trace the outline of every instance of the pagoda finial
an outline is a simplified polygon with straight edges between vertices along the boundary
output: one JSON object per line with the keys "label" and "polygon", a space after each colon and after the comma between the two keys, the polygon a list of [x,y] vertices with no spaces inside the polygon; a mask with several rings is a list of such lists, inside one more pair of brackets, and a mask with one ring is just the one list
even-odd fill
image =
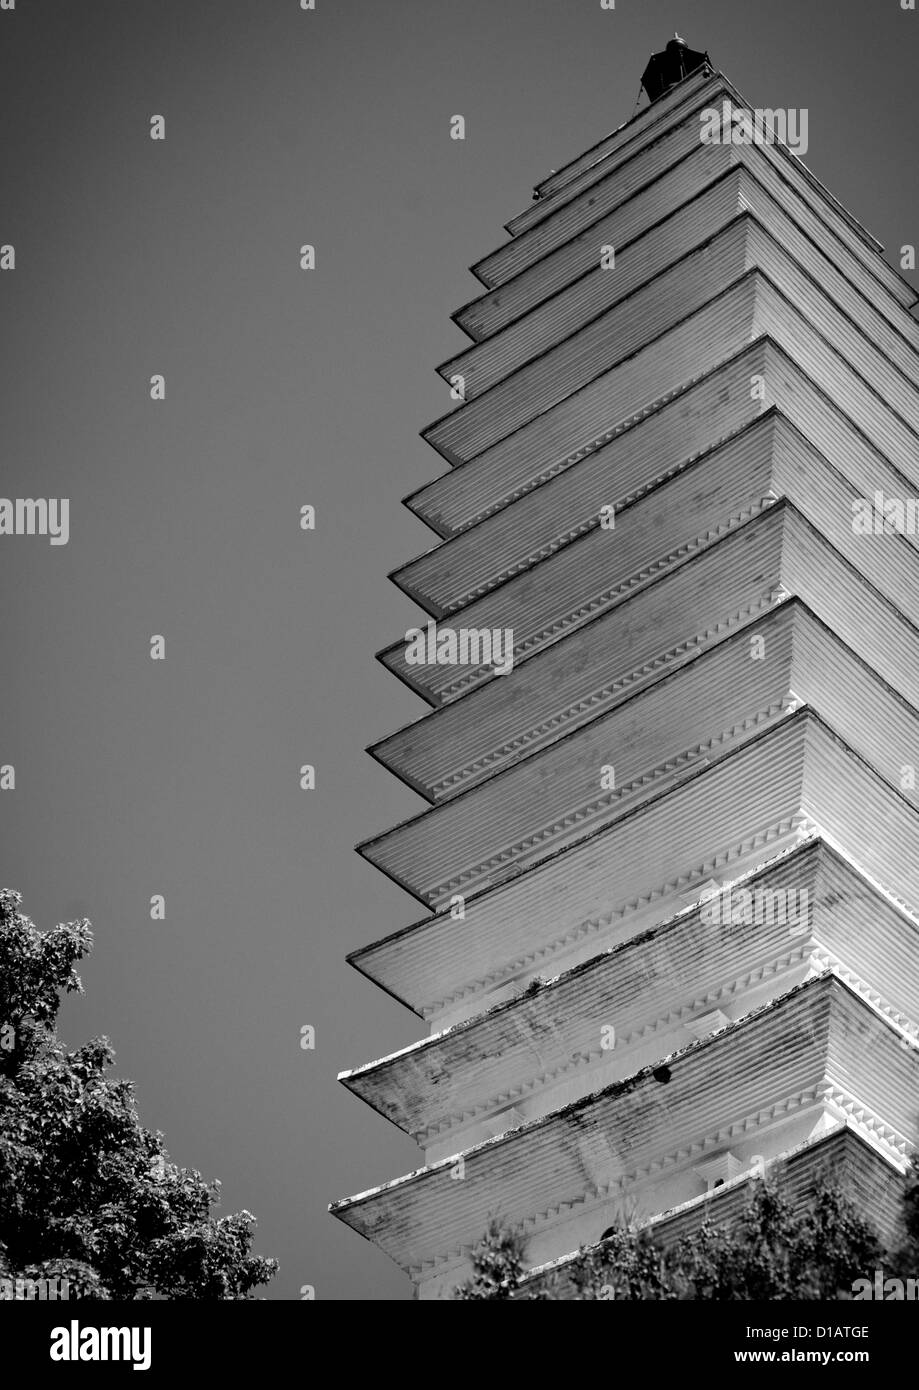
{"label": "pagoda finial", "polygon": [[642,85],[651,102],[657,100],[684,78],[709,63],[708,53],[691,50],[679,34],[675,31],[673,39],[668,42],[664,51],[653,54],[642,77]]}

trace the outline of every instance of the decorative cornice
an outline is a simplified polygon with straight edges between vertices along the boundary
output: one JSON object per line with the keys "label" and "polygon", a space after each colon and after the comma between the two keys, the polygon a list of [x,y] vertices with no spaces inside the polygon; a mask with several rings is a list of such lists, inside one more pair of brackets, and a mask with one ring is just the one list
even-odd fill
{"label": "decorative cornice", "polygon": [[832,972],[871,1007],[874,1011],[892,1025],[919,1049],[919,1023],[911,1019],[885,1000],[883,996],[871,987],[843,963],[840,958],[831,953],[819,943],[815,943],[813,954],[815,966],[820,970]]}
{"label": "decorative cornice", "polygon": [[[734,352],[720,358],[703,372],[694,375],[651,401],[603,433],[552,465],[545,468],[537,475],[478,512],[452,530],[452,535],[460,534],[567,469],[681,395],[741,354]],[[745,344],[742,351],[746,351],[751,344]],[[615,371],[620,364],[615,364],[611,370]]]}
{"label": "decorative cornice", "polygon": [[[831,1105],[857,1129],[863,1127],[873,1133],[886,1130],[893,1134],[893,1130],[848,1093],[828,1082],[817,1082],[793,1092],[768,1106],[749,1113],[732,1123],[650,1161],[604,1184],[590,1183],[582,1195],[555,1204],[520,1221],[517,1226],[524,1235],[532,1236],[552,1225],[559,1217],[577,1208],[587,1210],[599,1206],[644,1180],[680,1165],[692,1162],[707,1152],[783,1119],[804,1107],[823,1103]],[[429,1260],[406,1269],[415,1282],[465,1262],[475,1247],[475,1242],[467,1242]]]}
{"label": "decorative cornice", "polygon": [[[817,1150],[824,1143],[845,1134],[854,1134],[875,1152],[879,1153],[877,1145],[859,1131],[856,1125],[846,1120],[837,1120],[818,1138],[809,1137],[794,1147],[780,1154],[765,1164],[767,1172],[774,1164],[784,1164],[806,1154],[808,1150]],[[675,1218],[711,1202],[714,1194],[706,1192],[700,1194],[637,1223],[638,1227],[650,1229],[666,1224]],[[565,1266],[577,1258],[581,1250],[575,1249],[531,1269],[526,1277],[525,1283],[537,1280],[546,1275]],[[751,1180],[752,1169],[727,1180],[718,1190],[716,1201],[728,1191],[742,1186]],[[886,1152],[880,1155],[890,1164],[890,1159]]]}
{"label": "decorative cornice", "polygon": [[[705,1152],[779,1121],[803,1107],[821,1104],[836,1112],[840,1120],[872,1140],[900,1172],[905,1172],[911,1148],[909,1141],[851,1093],[831,1082],[823,1081],[797,1091],[772,1104],[632,1171],[602,1185],[591,1184],[580,1197],[561,1202],[518,1222],[521,1233],[532,1236],[554,1223],[559,1217],[581,1206],[586,1210],[598,1206],[645,1179],[681,1164],[695,1160]],[[407,1267],[407,1272],[416,1281],[465,1262],[475,1247],[475,1242],[464,1244],[421,1264]]]}
{"label": "decorative cornice", "polygon": [[[514,646],[515,661],[561,637],[570,629],[610,608],[625,596],[670,569],[689,556],[697,553],[761,513],[768,504],[760,499],[707,531],[662,556],[622,582],[603,591],[542,630],[533,634]],[[484,663],[467,671],[451,684],[442,689],[439,697],[442,703],[450,702],[472,686],[480,683],[483,677],[493,673],[493,666]]]}
{"label": "decorative cornice", "polygon": [[544,847],[560,836],[609,810],[628,795],[685,766],[690,765],[736,737],[757,728],[778,716],[788,712],[785,700],[780,700],[759,710],[745,720],[719,732],[708,740],[692,745],[669,759],[655,765],[627,783],[587,802],[481,862],[466,869],[452,878],[431,888],[426,895],[432,902],[460,891],[467,885],[539,847]]}
{"label": "decorative cornice", "polygon": [[493,764],[503,761],[550,734],[562,731],[566,724],[589,713],[594,716],[603,712],[624,690],[672,664],[689,652],[701,649],[728,634],[754,617],[760,616],[778,605],[771,589],[754,601],[627,673],[559,711],[516,738],[508,740],[480,756],[463,768],[432,784],[431,795],[438,796],[477,776]]}
{"label": "decorative cornice", "polygon": [[911,1155],[912,1146],[906,1136],[885,1121],[874,1111],[851,1093],[832,1082],[823,1082],[820,1088],[820,1099],[852,1124],[856,1130],[863,1130],[890,1155],[891,1159],[904,1171]]}
{"label": "decorative cornice", "polygon": [[[618,1034],[616,1051],[620,1053],[660,1032],[681,1026],[683,1020],[691,1018],[701,1010],[729,999],[803,961],[809,956],[817,956],[807,940],[795,949],[764,961],[731,981],[723,983],[627,1033]],[[576,1053],[563,1064],[537,1073],[518,1085],[483,1101],[471,1109],[445,1119],[420,1131],[414,1137],[423,1148],[452,1132],[464,1128],[490,1113],[504,1109],[589,1067],[611,1054],[599,1045],[589,1050]]]}
{"label": "decorative cornice", "polygon": [[[444,615],[449,614],[488,593],[516,575],[549,557],[558,550],[592,530],[599,528],[601,519],[596,511],[584,520],[560,533],[550,541],[528,553],[525,557],[495,573],[492,578],[467,590],[463,595],[444,606]],[[654,475],[640,485],[614,499],[612,505],[617,515],[665,483],[680,475],[706,456],[712,454],[748,430],[762,415],[743,422],[670,467]],[[437,554],[448,540],[429,553]]]}
{"label": "decorative cornice", "polygon": [[566,933],[525,956],[520,957],[473,981],[436,1003],[421,1007],[421,1015],[426,1018],[446,1010],[469,996],[491,988],[572,946],[578,941],[605,928],[674,891],[694,885],[701,887],[719,869],[782,837],[796,832],[802,839],[818,833],[806,816],[798,812],[749,835],[701,864],[601,915],[582,920]]}

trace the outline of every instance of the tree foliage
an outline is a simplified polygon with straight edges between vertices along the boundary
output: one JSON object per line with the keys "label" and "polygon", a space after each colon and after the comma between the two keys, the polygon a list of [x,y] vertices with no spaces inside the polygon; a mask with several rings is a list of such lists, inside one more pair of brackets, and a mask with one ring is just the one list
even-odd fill
{"label": "tree foliage", "polygon": [[472,1278],[457,1290],[454,1296],[459,1301],[476,1301],[507,1299],[519,1288],[526,1271],[524,1260],[526,1242],[518,1232],[503,1225],[494,1217],[490,1222],[484,1237],[474,1253]]}
{"label": "tree foliage", "polygon": [[[780,1186],[769,1180],[755,1180],[746,1208],[734,1222],[719,1224],[707,1220],[697,1232],[666,1248],[647,1227],[622,1224],[597,1245],[582,1250],[562,1271],[551,1272],[530,1289],[526,1287],[525,1239],[519,1231],[509,1230],[494,1219],[472,1257],[473,1275],[454,1295],[458,1299],[696,1300],[826,1300],[848,1295],[856,1278],[865,1277],[886,1260],[875,1229],[860,1214],[851,1199],[829,1182],[819,1183],[808,1211],[797,1209]],[[903,1204],[906,1241],[893,1262],[913,1274],[919,1254],[919,1176],[913,1167],[906,1185]]]}
{"label": "tree foliage", "polygon": [[245,1299],[276,1272],[276,1262],[251,1255],[253,1216],[245,1211],[218,1219],[212,1213],[219,1200],[219,1183],[205,1184],[199,1173],[171,1164],[160,1133],[147,1130],[139,1121],[132,1083],[107,1075],[115,1056],[105,1037],[70,1052],[56,1037],[55,1027],[62,994],[83,990],[75,966],[92,948],[92,932],[86,919],[42,933],[20,911],[20,894],[0,890],[0,1277],[11,1279],[68,1279],[70,1296],[109,1299]]}

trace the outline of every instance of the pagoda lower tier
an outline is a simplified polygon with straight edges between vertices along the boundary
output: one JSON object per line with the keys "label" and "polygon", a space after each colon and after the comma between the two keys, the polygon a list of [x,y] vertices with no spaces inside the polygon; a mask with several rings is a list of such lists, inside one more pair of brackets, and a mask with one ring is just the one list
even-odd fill
{"label": "pagoda lower tier", "polygon": [[496,1191],[501,1191],[501,1216],[527,1238],[528,1261],[535,1267],[597,1239],[627,1211],[637,1220],[685,1203],[715,1180],[772,1160],[845,1122],[866,1139],[897,1173],[905,1170],[915,1119],[915,1097],[919,1083],[919,1047],[830,968],[703,1040],[561,1109],[454,1156],[333,1207],[336,1215],[378,1244],[412,1276],[423,1298],[444,1296],[470,1273],[469,1253],[494,1215]]}
{"label": "pagoda lower tier", "polygon": [[907,1036],[915,1035],[919,1009],[919,942],[915,919],[824,838],[813,836],[762,867],[733,880],[711,880],[706,900],[546,981],[538,980],[506,1000],[391,1056],[343,1074],[344,1084],[415,1139],[431,1164],[577,1100],[687,1046],[692,1039],[720,1029],[829,967],[858,992],[870,997],[872,1005]]}
{"label": "pagoda lower tier", "polygon": [[[780,1185],[783,1196],[802,1217],[813,1206],[819,1190],[828,1186],[840,1191],[873,1226],[888,1249],[895,1248],[902,1237],[902,1177],[870,1139],[847,1121],[841,1120],[826,1133],[767,1164],[764,1159],[751,1170],[718,1182],[703,1194],[645,1223],[659,1245],[668,1250],[683,1240],[692,1240],[706,1222],[716,1226],[729,1225],[743,1214],[756,1178],[765,1176]],[[573,1276],[577,1251],[534,1270],[511,1297],[523,1301],[541,1292],[559,1300],[578,1299],[579,1289]],[[586,1248],[601,1251],[602,1240]]]}

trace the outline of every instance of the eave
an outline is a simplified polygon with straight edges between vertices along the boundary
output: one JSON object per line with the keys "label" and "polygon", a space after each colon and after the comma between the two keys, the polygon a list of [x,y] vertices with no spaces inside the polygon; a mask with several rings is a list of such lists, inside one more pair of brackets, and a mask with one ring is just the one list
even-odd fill
{"label": "eave", "polygon": [[[512,437],[525,435],[537,419],[545,421],[557,407],[580,395],[589,400],[591,386],[625,364],[700,310],[756,268],[788,304],[796,320],[800,317],[865,384],[883,406],[914,430],[919,424],[919,394],[915,387],[916,362],[911,355],[912,380],[877,349],[868,336],[858,302],[851,300],[863,323],[838,307],[820,282],[792,256],[750,210],[743,211],[692,250],[636,287],[631,293],[564,337],[551,339],[546,349],[476,397],[452,411],[423,432],[424,438],[455,464],[467,464]],[[661,394],[649,385],[643,388],[645,398]],[[683,379],[679,373],[666,381],[671,388]]]}
{"label": "eave", "polygon": [[[499,298],[502,320],[496,323],[487,339],[449,359],[437,370],[448,380],[459,373],[463,378],[464,401],[468,403],[605,312],[728,225],[740,212],[749,211],[800,267],[914,383],[919,373],[919,325],[898,305],[887,318],[875,307],[876,291],[865,273],[850,279],[832,257],[833,248],[810,237],[742,161],[736,161],[677,207],[671,203],[666,216],[632,236],[634,220],[628,225],[620,214],[576,242],[567,255],[535,277],[537,267],[492,298]],[[600,265],[602,246],[615,247],[615,269],[609,270]],[[559,283],[565,265],[579,269],[569,281]],[[692,159],[679,166],[688,179]]]}
{"label": "eave", "polygon": [[[732,883],[734,893],[760,894],[779,904],[773,918],[750,926],[721,920],[720,913],[694,905],[638,937],[610,949],[532,990],[395,1054],[340,1076],[345,1085],[423,1145],[453,1153],[469,1146],[469,1129],[486,1123],[504,1129],[520,1122],[511,1117],[554,1109],[545,1096],[576,1086],[582,1095],[631,1074],[648,1061],[688,1046],[699,1016],[723,1014],[725,1023],[750,1011],[748,1000],[779,995],[811,974],[831,968],[905,1032],[919,1033],[919,923],[820,838],[810,840]],[[614,1046],[603,1046],[603,1026],[614,1020]],[[806,902],[806,914],[780,910],[790,901],[794,910]]]}
{"label": "eave", "polygon": [[[612,530],[598,523],[582,530],[573,540],[449,616],[435,631],[469,630],[512,633],[514,665],[518,667],[615,606],[631,601],[639,592],[782,501],[792,506],[862,580],[866,580],[914,627],[919,621],[919,544],[916,537],[896,533],[866,536],[854,531],[853,518],[860,499],[873,499],[878,489],[887,497],[909,497],[896,473],[881,460],[870,460],[870,470],[863,470],[856,450],[850,457],[848,471],[855,479],[843,478],[774,406],[739,433],[622,508]],[[513,671],[498,675],[490,661],[479,661],[412,664],[407,641],[386,652],[384,665],[436,707],[456,701],[480,686],[511,678]]]}
{"label": "eave", "polygon": [[550,1115],[464,1152],[461,1181],[455,1178],[455,1157],[334,1205],[333,1214],[378,1245],[417,1280],[464,1262],[499,1203],[503,1219],[532,1238],[554,1229],[560,1241],[573,1215],[595,1211],[597,1220],[630,1193],[638,1195],[663,1172],[691,1175],[701,1158],[793,1113],[849,1118],[856,1129],[871,1136],[901,1171],[905,1168],[915,1122],[913,1098],[919,1085],[919,1049],[832,974],[812,980],[710,1038],[702,1040],[658,1065]]}
{"label": "eave", "polygon": [[[637,140],[643,139],[643,131],[656,123],[653,118],[659,103],[655,102],[609,136],[602,152],[596,145],[536,186],[541,197],[505,226],[512,237],[556,210],[599,176],[604,177],[616,158]],[[792,156],[784,145],[774,147],[784,156],[784,162],[803,177],[819,200],[846,223],[847,227],[855,232],[868,249],[880,255],[884,248],[877,239],[835,196],[797,156]],[[702,104],[709,105],[713,96],[727,94],[735,105],[749,111],[752,107],[722,72],[714,72],[699,87],[700,100],[688,79],[670,94],[681,98],[664,109],[668,124],[680,108],[691,104],[696,113]],[[582,165],[573,175],[573,165]]]}
{"label": "eave", "polygon": [[443,1024],[474,1013],[537,977],[549,975],[633,935],[698,899],[702,885],[713,877],[732,878],[795,842],[802,832],[821,830],[912,911],[919,902],[919,866],[912,851],[919,828],[916,809],[838,738],[811,709],[803,707],[610,825],[596,830],[517,877],[465,900],[462,922],[444,911],[349,955],[350,962],[422,1015]]}
{"label": "eave", "polygon": [[[655,412],[745,349],[755,338],[768,337],[794,361],[806,361],[808,376],[899,471],[915,481],[919,476],[917,464],[917,391],[911,381],[885,360],[857,327],[807,278],[752,219],[744,219],[744,241],[757,263],[705,305],[468,462],[410,496],[408,506],[445,537],[477,524],[570,468]],[[867,363],[890,394],[889,403],[862,372]],[[636,411],[635,400],[648,402]]]}
{"label": "eave", "polygon": [[[909,496],[912,484],[867,437],[835,400],[813,382],[769,336],[763,336],[637,424],[509,505],[439,543],[389,576],[436,619],[444,619],[549,558],[600,525],[602,507],[611,506],[618,525],[623,511],[718,451],[764,413],[775,410],[801,433],[830,468],[853,485],[858,496],[872,496],[877,487],[890,496]],[[816,516],[805,492],[788,480],[787,494],[805,515]],[[761,378],[761,399],[750,390],[753,379]],[[851,532],[851,512],[846,527]]]}
{"label": "eave", "polygon": [[[471,895],[518,875],[601,825],[608,825],[777,720],[800,703],[807,703],[891,785],[901,789],[904,749],[919,748],[919,714],[881,680],[865,661],[827,629],[799,599],[789,599],[619,704],[520,760],[496,771],[487,759],[467,789],[357,847],[362,855],[433,910],[447,906],[455,894]],[[750,660],[753,637],[762,642],[768,661]],[[904,789],[912,804],[919,804],[919,789]]]}
{"label": "eave", "polygon": [[[893,1248],[901,1238],[901,1201],[904,1178],[898,1167],[847,1119],[828,1132],[772,1162],[765,1171],[771,1180],[781,1185],[783,1197],[803,1216],[812,1210],[817,1190],[828,1182],[848,1197],[860,1214],[872,1224],[886,1248]],[[664,1250],[698,1234],[703,1225],[720,1226],[733,1222],[742,1215],[751,1198],[756,1175],[746,1172],[711,1194],[703,1194],[643,1223]],[[579,1251],[574,1251],[533,1271],[513,1297],[524,1301],[541,1288],[550,1288],[554,1299],[576,1299],[579,1295],[571,1277]],[[599,1250],[603,1242],[598,1242],[587,1250]]]}
{"label": "eave", "polygon": [[[700,143],[699,113],[726,95],[737,106],[750,112],[749,104],[721,74],[710,90],[698,99],[689,118],[679,112],[668,131],[655,130],[640,149],[637,142],[614,158],[595,165],[552,206],[535,204],[528,215],[539,220],[529,227],[519,229],[514,239],[472,265],[472,273],[488,288],[498,287],[611,209],[674,160],[676,151]],[[829,231],[863,263],[886,293],[907,308],[916,301],[916,291],[882,258],[883,247],[782,143],[740,146],[760,151],[782,181],[812,210]]]}
{"label": "eave", "polygon": [[[620,152],[635,140],[643,138],[646,131],[662,123],[670,123],[676,114],[689,103],[697,104],[698,95],[716,87],[718,75],[695,71],[654,104],[646,106],[603,138],[571,160],[567,161],[533,187],[543,213],[552,211],[561,193],[571,185],[574,180],[601,162]],[[516,234],[522,220],[530,220],[535,212],[531,204],[523,212],[504,225],[511,236]]]}
{"label": "eave", "polygon": [[[906,700],[916,704],[919,687],[919,647],[916,627],[787,501],[781,499],[706,548],[568,630],[502,675],[456,687],[457,698],[387,740],[379,755],[435,800],[444,800],[527,757],[621,703],[751,621],[760,619],[775,605],[796,596]],[[898,573],[910,548],[898,537],[863,537],[863,566],[873,570],[888,556]],[[908,597],[915,584],[904,585]]]}

